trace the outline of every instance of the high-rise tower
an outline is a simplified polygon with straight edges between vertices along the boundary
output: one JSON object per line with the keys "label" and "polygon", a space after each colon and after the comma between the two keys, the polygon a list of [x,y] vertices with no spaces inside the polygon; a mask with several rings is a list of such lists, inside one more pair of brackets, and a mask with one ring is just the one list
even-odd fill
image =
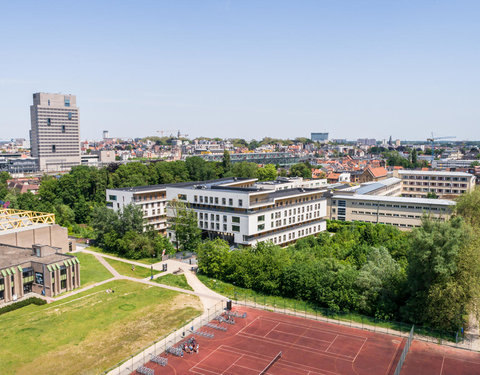
{"label": "high-rise tower", "polygon": [[32,156],[38,158],[40,170],[46,172],[61,171],[68,170],[81,163],[80,154],[79,115],[79,110],[76,104],[76,96],[72,95],[41,93],[35,93],[33,96],[33,104],[30,108],[31,118],[31,128],[30,135]]}

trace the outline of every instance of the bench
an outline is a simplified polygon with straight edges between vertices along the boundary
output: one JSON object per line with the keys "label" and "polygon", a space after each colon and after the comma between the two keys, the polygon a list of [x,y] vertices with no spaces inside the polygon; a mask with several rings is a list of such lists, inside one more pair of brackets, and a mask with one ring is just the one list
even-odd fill
{"label": "bench", "polygon": [[160,356],[155,356],[157,355],[153,356],[152,357],[151,361],[160,365],[164,367],[168,364],[168,359]]}
{"label": "bench", "polygon": [[148,368],[144,366],[140,366],[140,367],[136,369],[136,372],[143,375],[153,375],[155,374],[153,369]]}

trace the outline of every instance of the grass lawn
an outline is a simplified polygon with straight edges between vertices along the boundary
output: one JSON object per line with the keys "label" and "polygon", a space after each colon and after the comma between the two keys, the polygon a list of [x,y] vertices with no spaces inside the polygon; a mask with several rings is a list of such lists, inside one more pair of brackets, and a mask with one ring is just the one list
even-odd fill
{"label": "grass lawn", "polygon": [[[145,278],[151,276],[151,271],[150,267],[142,267],[135,264],[133,272],[132,270],[132,264],[125,262],[111,259],[104,257],[105,260],[122,275],[138,278]],[[153,270],[153,276],[161,272]]]}
{"label": "grass lawn", "polygon": [[[80,374],[87,375],[100,373],[147,346],[155,340],[183,325],[202,311],[201,303],[197,297],[125,280],[116,280],[66,299],[42,306],[31,305],[2,315],[0,322],[0,330],[4,345],[0,346],[1,375],[18,374],[22,375],[39,374]],[[113,289],[115,293],[106,294],[107,287]]]}
{"label": "grass lawn", "polygon": [[193,292],[193,289],[188,283],[186,279],[185,275],[181,274],[177,275],[169,274],[162,276],[154,280],[155,281],[159,283],[171,286],[173,286],[188,290],[192,290]]}
{"label": "grass lawn", "polygon": [[[125,258],[114,253],[107,252],[100,248],[95,246],[90,246],[86,248],[87,250],[94,251],[99,253],[113,256],[124,259],[128,261],[133,260],[131,259]],[[139,258],[141,259],[136,259],[132,261],[147,264],[145,265],[149,265],[157,263],[161,261],[161,259],[155,258]]]}
{"label": "grass lawn", "polygon": [[73,254],[79,259],[80,263],[80,273],[81,287],[89,285],[101,281],[114,277],[93,255],[85,253],[78,252]]}

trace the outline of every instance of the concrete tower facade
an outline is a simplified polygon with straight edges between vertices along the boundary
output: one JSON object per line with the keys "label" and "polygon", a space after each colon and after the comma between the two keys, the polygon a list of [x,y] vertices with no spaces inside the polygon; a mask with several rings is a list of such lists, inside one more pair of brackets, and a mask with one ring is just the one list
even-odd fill
{"label": "concrete tower facade", "polygon": [[70,95],[43,93],[35,93],[33,96],[33,104],[30,108],[31,118],[31,129],[30,133],[32,156],[38,158],[39,166],[40,170],[46,172],[63,171],[68,170],[81,163],[80,154],[79,109],[76,105],[76,95]]}

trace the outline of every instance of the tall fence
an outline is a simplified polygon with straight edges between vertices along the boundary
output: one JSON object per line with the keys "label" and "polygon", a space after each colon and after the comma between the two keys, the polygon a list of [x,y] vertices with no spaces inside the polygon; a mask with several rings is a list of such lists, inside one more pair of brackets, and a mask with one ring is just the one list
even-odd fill
{"label": "tall fence", "polygon": [[140,367],[149,362],[153,356],[158,356],[166,352],[166,349],[177,345],[194,331],[198,330],[209,322],[215,317],[223,312],[226,301],[222,300],[210,308],[200,316],[189,321],[185,325],[178,329],[167,334],[125,359],[111,367],[102,373],[102,375],[126,375],[130,374]]}
{"label": "tall fence", "polygon": [[[245,306],[269,310],[275,312],[343,325],[381,333],[404,337],[407,337],[412,325],[407,323],[390,320],[384,320],[351,312],[338,311],[326,308],[315,306],[306,302],[277,297],[258,295],[251,295],[235,292],[231,296],[235,304]],[[438,344],[476,351],[480,351],[480,348],[474,346],[474,340],[456,332],[449,332],[415,325],[415,338],[424,341]]]}
{"label": "tall fence", "polygon": [[393,375],[399,375],[402,368],[404,362],[409,351],[411,344],[413,340],[414,330],[414,326],[412,326],[405,346],[403,350],[395,371]]}

